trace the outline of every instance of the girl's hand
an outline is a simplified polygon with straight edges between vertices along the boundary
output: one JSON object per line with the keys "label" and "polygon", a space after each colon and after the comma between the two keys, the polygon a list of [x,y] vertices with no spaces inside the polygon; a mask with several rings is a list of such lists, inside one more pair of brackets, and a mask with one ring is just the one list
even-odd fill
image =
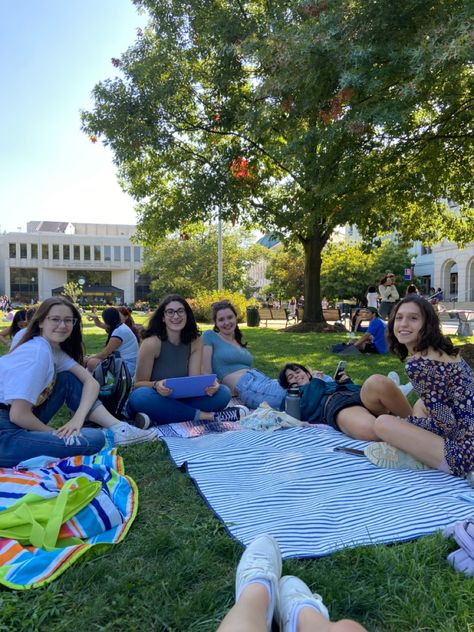
{"label": "girl's hand", "polygon": [[165,380],[161,380],[154,382],[153,387],[156,392],[162,396],[165,397],[169,396],[172,392],[172,389],[169,388],[165,386]]}
{"label": "girl's hand", "polygon": [[55,432],[57,436],[63,439],[73,436],[79,436],[83,425],[84,421],[73,416],[69,421]]}
{"label": "girl's hand", "polygon": [[216,378],[213,384],[205,389],[205,393],[209,396],[212,397],[218,390],[220,386],[220,385]]}

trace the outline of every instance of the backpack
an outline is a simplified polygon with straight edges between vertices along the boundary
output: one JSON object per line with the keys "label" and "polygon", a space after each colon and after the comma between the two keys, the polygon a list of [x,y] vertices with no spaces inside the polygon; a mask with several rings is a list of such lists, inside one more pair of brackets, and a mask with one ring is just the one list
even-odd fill
{"label": "backpack", "polygon": [[117,351],[100,362],[93,371],[93,377],[98,381],[100,388],[98,398],[109,412],[116,417],[120,416],[132,386],[132,379],[128,368],[124,360],[120,357],[120,353]]}

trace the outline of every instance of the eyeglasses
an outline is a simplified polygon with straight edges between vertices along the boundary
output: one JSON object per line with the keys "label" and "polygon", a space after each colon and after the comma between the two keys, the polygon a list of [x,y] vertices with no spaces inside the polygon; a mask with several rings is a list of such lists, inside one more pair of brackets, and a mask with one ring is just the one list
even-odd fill
{"label": "eyeglasses", "polygon": [[185,309],[182,307],[176,310],[169,308],[164,310],[164,314],[169,318],[171,318],[177,315],[181,317],[185,314]]}
{"label": "eyeglasses", "polygon": [[62,318],[54,316],[49,316],[45,317],[53,324],[53,326],[57,327],[62,323],[67,327],[73,327],[78,321],[79,320],[75,318],[65,317],[67,318]]}

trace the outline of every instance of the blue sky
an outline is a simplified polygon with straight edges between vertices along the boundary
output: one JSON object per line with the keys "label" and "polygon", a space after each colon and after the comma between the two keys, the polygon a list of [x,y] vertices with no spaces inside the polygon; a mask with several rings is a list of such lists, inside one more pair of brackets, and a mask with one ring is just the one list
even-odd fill
{"label": "blue sky", "polygon": [[146,16],[138,14],[131,0],[0,0],[0,74],[2,81],[0,104],[0,231],[26,230],[26,222],[32,220],[50,220],[116,223],[135,223],[133,200],[123,193],[117,181],[111,153],[99,142],[94,145],[80,129],[80,110],[92,107],[91,91],[97,82],[117,75],[110,58],[119,56],[135,41],[137,28],[145,26]]}

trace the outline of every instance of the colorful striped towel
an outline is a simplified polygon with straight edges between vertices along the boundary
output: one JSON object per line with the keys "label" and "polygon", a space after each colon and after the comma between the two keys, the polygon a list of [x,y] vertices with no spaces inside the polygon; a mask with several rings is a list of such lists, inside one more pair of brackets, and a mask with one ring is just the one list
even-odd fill
{"label": "colorful striped towel", "polygon": [[462,497],[471,489],[466,481],[435,470],[418,471],[381,469],[371,464],[366,458],[335,451],[335,446],[361,448],[365,445],[327,427],[322,428],[294,428],[270,433],[246,431],[209,435],[194,439],[164,438],[176,466],[187,465],[187,470],[205,499],[233,537],[246,546],[260,533],[272,533],[278,541],[284,557],[317,557],[348,547],[371,544],[407,541],[436,531],[472,515],[472,504]]}
{"label": "colorful striped towel", "polygon": [[12,506],[27,494],[35,494],[47,499],[56,497],[65,484],[72,479],[82,477],[101,484],[101,489],[89,504],[61,526],[58,541],[79,537],[81,543],[49,551],[19,544],[16,540],[0,538],[0,583],[15,589],[35,588],[51,581],[63,572],[77,559],[96,544],[113,544],[121,541],[128,531],[137,513],[138,491],[134,481],[125,475],[122,460],[115,451],[103,449],[98,455],[73,457],[51,462],[47,466],[30,469],[0,469],[0,511]]}

